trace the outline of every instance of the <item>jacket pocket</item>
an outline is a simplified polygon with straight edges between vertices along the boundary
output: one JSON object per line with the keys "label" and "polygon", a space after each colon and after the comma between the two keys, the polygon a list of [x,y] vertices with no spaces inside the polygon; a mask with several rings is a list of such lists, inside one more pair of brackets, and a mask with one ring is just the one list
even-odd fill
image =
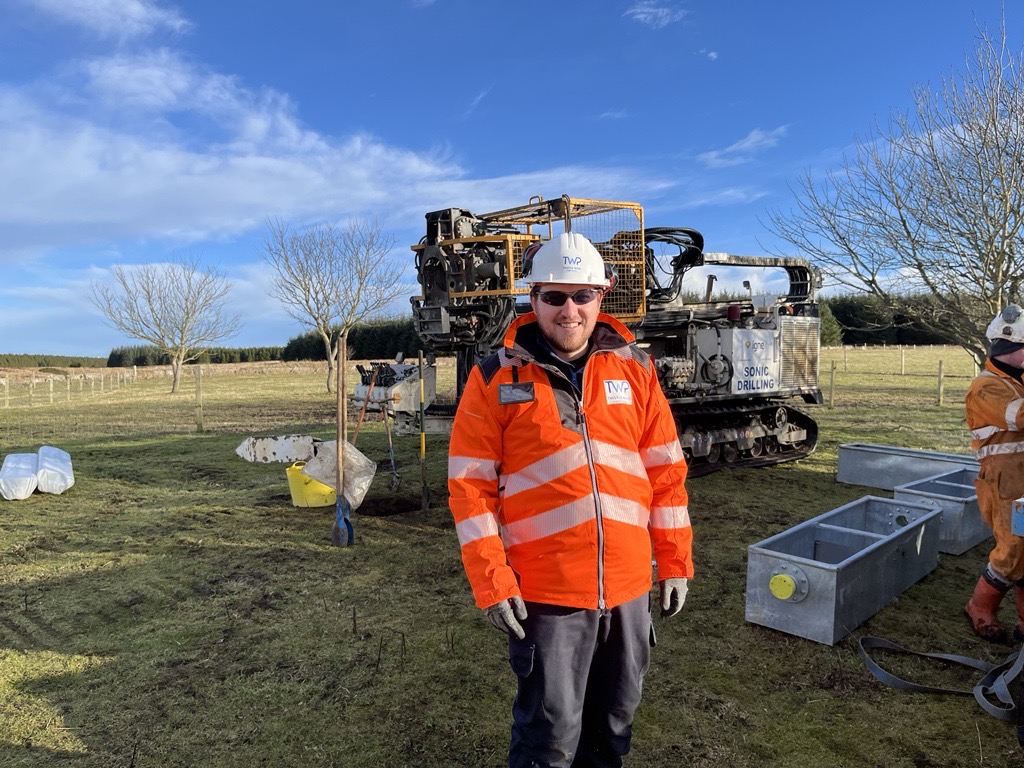
{"label": "jacket pocket", "polygon": [[1009,468],[994,468],[985,473],[985,481],[993,483],[998,490],[999,498],[1013,500],[1024,496],[1024,473],[1014,471]]}

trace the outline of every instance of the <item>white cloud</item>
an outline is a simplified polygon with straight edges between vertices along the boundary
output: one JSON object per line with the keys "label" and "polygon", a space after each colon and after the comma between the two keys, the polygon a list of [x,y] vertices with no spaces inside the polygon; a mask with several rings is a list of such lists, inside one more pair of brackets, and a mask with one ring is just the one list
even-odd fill
{"label": "white cloud", "polygon": [[781,126],[770,131],[766,131],[759,129],[752,130],[746,137],[724,149],[710,151],[698,155],[698,160],[708,168],[721,168],[735,166],[749,162],[761,151],[775,147],[788,131],[788,126]]}
{"label": "white cloud", "polygon": [[149,0],[22,0],[37,9],[61,21],[87,29],[103,37],[124,39],[146,36],[161,28],[180,33],[186,31],[190,25],[175,9],[164,9]]}
{"label": "white cloud", "polygon": [[657,0],[637,0],[623,15],[631,18],[636,21],[659,29],[681,20],[688,14],[685,10],[674,8]]}
{"label": "white cloud", "polygon": [[[458,179],[463,172],[440,152],[419,153],[390,146],[368,133],[337,138],[303,128],[288,97],[269,90],[256,93],[240,87],[232,78],[191,67],[172,52],[160,50],[143,56],[94,59],[73,72],[71,81],[17,90],[0,88],[0,209],[5,238],[0,244],[0,263],[67,245],[86,246],[122,238],[167,239],[178,242],[227,237],[259,224],[267,215],[318,217],[343,213],[358,215],[396,202],[406,188],[421,181]],[[84,73],[89,101],[68,103],[68,96],[81,90],[75,80]]]}
{"label": "white cloud", "polygon": [[154,111],[181,109],[197,98],[196,87],[202,86],[201,90],[207,90],[208,86],[200,82],[195,73],[174,53],[164,48],[137,56],[120,55],[107,58],[97,58],[84,63],[82,68],[87,78],[87,88],[106,106],[121,108],[129,107]]}
{"label": "white cloud", "polygon": [[477,107],[491,91],[494,85],[490,85],[479,92],[473,99],[463,114],[463,118],[470,116],[475,111]]}
{"label": "white cloud", "polygon": [[[249,89],[241,79],[215,71],[166,46],[131,51],[119,45],[115,53],[77,60],[63,60],[32,83],[0,85],[0,264],[0,347],[10,352],[25,338],[48,338],[55,349],[31,345],[33,352],[104,352],[125,339],[104,326],[87,298],[87,287],[111,262],[134,263],[164,258],[174,252],[197,250],[211,265],[220,256],[230,263],[234,305],[256,338],[278,338],[296,327],[265,294],[266,275],[254,250],[268,216],[303,222],[379,216],[396,237],[395,249],[413,294],[413,264],[408,247],[420,239],[424,212],[467,204],[480,214],[525,203],[524,193],[551,196],[585,190],[589,197],[646,201],[679,185],[669,174],[628,167],[566,166],[490,178],[470,178],[447,148],[417,151],[394,145],[369,132],[335,135],[309,129],[289,96],[269,88]],[[159,30],[182,31],[186,25],[173,11],[163,11],[150,1],[23,0],[50,14],[121,40]],[[471,100],[470,113],[488,97],[489,86]],[[626,119],[625,110],[608,110],[602,119]],[[395,305],[408,310],[407,297]]]}
{"label": "white cloud", "polygon": [[616,120],[628,118],[629,115],[626,109],[609,109],[600,115],[600,119]]}

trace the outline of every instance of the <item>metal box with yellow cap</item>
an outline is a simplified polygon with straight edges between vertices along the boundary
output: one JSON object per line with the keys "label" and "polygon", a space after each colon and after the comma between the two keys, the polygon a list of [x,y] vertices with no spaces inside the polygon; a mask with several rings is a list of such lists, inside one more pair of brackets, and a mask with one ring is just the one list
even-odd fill
{"label": "metal box with yellow cap", "polygon": [[932,504],[867,496],[823,514],[749,547],[745,620],[832,646],[935,568],[937,564],[942,510]]}

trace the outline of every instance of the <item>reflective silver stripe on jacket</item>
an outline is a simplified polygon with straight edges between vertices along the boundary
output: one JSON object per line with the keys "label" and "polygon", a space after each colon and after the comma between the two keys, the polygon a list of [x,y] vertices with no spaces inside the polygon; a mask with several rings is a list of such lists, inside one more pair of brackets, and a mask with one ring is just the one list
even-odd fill
{"label": "reflective silver stripe on jacket", "polygon": [[999,433],[1005,432],[1008,430],[994,426],[986,426],[978,429],[970,430],[971,438],[975,440],[985,440]]}
{"label": "reflective silver stripe on jacket", "polygon": [[[507,525],[502,528],[501,535],[506,548],[535,541],[570,529],[578,525],[594,520],[594,499],[588,496],[556,508]],[[646,528],[648,519],[647,510],[640,504],[632,500],[601,494],[601,504],[606,518]]]}
{"label": "reflective silver stripe on jacket", "polygon": [[[511,473],[502,479],[505,498],[548,484],[569,473],[587,465],[586,447],[582,440],[568,447],[536,461],[516,472]],[[646,478],[646,472],[637,451],[622,448],[606,442],[592,441],[595,462],[637,477]]]}
{"label": "reflective silver stripe on jacket", "polygon": [[650,447],[642,452],[643,465],[648,468],[659,466],[666,466],[678,463],[683,462],[685,459],[681,446],[678,440],[674,440],[668,443],[657,446]]}
{"label": "reflective silver stripe on jacket", "polygon": [[498,477],[499,471],[498,462],[474,457],[450,456],[448,462],[448,475],[450,479],[473,479],[493,481]]}
{"label": "reflective silver stripe on jacket", "polygon": [[1017,430],[1017,419],[1019,411],[1024,403],[1024,401],[1019,398],[1010,402],[1007,406],[1005,414],[1007,429],[1013,431]]}
{"label": "reflective silver stripe on jacket", "polygon": [[673,507],[656,507],[652,508],[650,516],[650,528],[667,529],[690,527],[691,524],[687,506],[675,506]]}
{"label": "reflective silver stripe on jacket", "polygon": [[461,548],[471,542],[490,536],[495,536],[499,534],[499,526],[496,516],[488,512],[470,517],[456,525],[457,535]]}
{"label": "reflective silver stripe on jacket", "polygon": [[1013,442],[997,443],[981,446],[973,451],[974,457],[978,459],[999,455],[1006,455],[1018,453],[1024,453],[1024,442],[1018,441]]}

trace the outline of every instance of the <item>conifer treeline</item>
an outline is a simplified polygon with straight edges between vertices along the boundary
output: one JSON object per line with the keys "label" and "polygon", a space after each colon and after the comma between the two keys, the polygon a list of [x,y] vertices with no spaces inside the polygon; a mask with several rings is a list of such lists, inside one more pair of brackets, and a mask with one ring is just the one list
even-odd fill
{"label": "conifer treeline", "polygon": [[[912,324],[885,308],[875,298],[864,295],[845,295],[822,298],[822,345],[833,346],[844,344],[892,345],[897,344],[936,345],[951,342]],[[354,360],[393,360],[399,352],[411,360],[421,351],[428,351],[417,335],[411,318],[395,318],[358,325],[349,332],[348,357]],[[74,356],[17,354],[0,354],[0,367],[17,368],[35,368],[118,367],[170,365],[170,357],[149,345],[133,345],[114,348],[106,358]],[[323,342],[316,332],[308,332],[292,338],[285,346],[245,347],[241,348],[216,347],[206,350],[198,361],[204,364],[312,360],[326,360]]]}

